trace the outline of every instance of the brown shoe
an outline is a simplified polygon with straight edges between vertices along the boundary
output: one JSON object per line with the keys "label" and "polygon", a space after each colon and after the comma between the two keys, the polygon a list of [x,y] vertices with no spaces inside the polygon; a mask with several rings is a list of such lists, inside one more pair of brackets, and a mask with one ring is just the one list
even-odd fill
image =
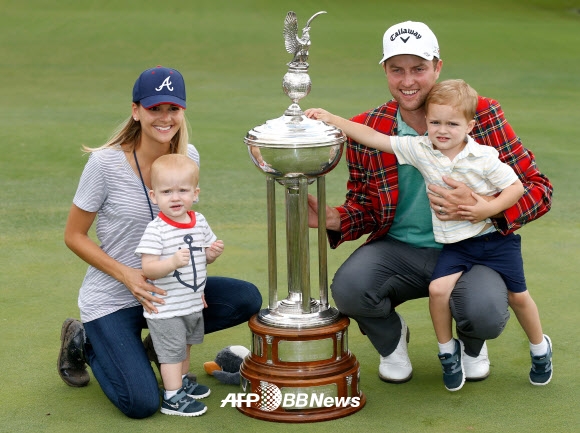
{"label": "brown shoe", "polygon": [[68,385],[72,387],[84,387],[89,383],[90,377],[86,369],[86,364],[84,356],[84,340],[85,342],[84,329],[82,323],[76,319],[68,318],[63,322],[61,333],[61,347],[57,362],[57,369],[62,380]]}

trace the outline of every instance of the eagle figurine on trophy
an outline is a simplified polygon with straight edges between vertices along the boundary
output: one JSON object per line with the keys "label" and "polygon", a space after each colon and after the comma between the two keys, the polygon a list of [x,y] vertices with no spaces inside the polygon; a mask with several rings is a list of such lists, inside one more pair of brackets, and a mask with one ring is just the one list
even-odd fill
{"label": "eagle figurine on trophy", "polygon": [[288,65],[290,66],[307,62],[308,56],[308,51],[310,44],[310,37],[309,32],[310,28],[310,24],[316,16],[327,13],[323,11],[318,12],[309,19],[302,31],[302,37],[298,38],[298,21],[295,12],[291,11],[287,13],[284,23],[284,29],[283,33],[285,41],[285,45],[287,52],[294,55],[294,57]]}

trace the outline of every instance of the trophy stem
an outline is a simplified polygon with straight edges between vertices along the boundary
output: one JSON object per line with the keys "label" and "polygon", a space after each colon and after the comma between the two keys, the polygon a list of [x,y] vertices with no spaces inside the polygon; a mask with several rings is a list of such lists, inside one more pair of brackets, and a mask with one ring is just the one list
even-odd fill
{"label": "trophy stem", "polygon": [[328,282],[326,236],[326,209],[325,205],[326,201],[326,196],[325,177],[317,177],[317,199],[319,204],[318,215],[318,246],[319,268],[319,290],[320,310],[322,311],[327,310],[329,306],[328,299]]}
{"label": "trophy stem", "polygon": [[267,197],[267,231],[268,241],[268,276],[269,298],[269,310],[275,310],[277,306],[277,258],[276,253],[277,249],[276,240],[276,212],[275,189],[275,178],[270,175],[266,175]]}
{"label": "trophy stem", "polygon": [[301,309],[302,313],[311,313],[310,298],[310,278],[307,222],[304,215],[307,211],[307,203],[305,200],[307,192],[307,179],[303,177],[298,180],[298,187],[289,184],[286,188],[286,227],[287,249],[287,259],[289,294],[287,300]]}
{"label": "trophy stem", "polygon": [[302,302],[302,314],[309,314],[311,311],[311,298],[310,275],[310,263],[309,240],[308,213],[308,205],[307,201],[308,189],[308,179],[302,175],[299,180],[299,216],[300,242],[300,250],[302,253],[300,256],[300,266]]}

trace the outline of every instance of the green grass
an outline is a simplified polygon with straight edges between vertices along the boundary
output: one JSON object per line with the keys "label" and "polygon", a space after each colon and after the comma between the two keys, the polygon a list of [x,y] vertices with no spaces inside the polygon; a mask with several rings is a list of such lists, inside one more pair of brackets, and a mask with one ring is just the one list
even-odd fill
{"label": "green grass", "polygon": [[[193,429],[197,431],[254,431],[258,429],[332,431],[457,432],[570,432],[578,429],[578,336],[580,213],[577,176],[580,156],[577,140],[580,56],[580,6],[576,0],[421,1],[409,2],[333,0],[278,2],[265,0],[162,2],[148,0],[0,1],[1,140],[0,145],[0,351],[1,380],[0,432],[110,431],[153,432]],[[75,299],[87,266],[63,245],[62,233],[70,203],[86,158],[80,152],[81,145],[98,146],[129,113],[132,84],[139,72],[158,63],[179,69],[186,77],[192,140],[202,155],[201,202],[198,207],[226,243],[226,253],[212,267],[212,273],[247,279],[260,287],[267,303],[265,200],[265,180],[250,161],[242,138],[250,128],[281,115],[290,102],[281,90],[281,80],[291,56],[284,51],[282,22],[288,9],[297,11],[300,29],[314,12],[328,11],[312,24],[310,59],[313,89],[301,107],[323,106],[347,117],[377,105],[389,97],[379,60],[382,34],[390,24],[408,19],[426,21],[438,36],[444,65],[442,78],[462,77],[482,94],[499,99],[511,124],[535,155],[540,168],[554,183],[553,210],[546,216],[521,230],[529,288],[540,309],[544,328],[555,344],[555,376],[547,387],[532,387],[527,380],[529,361],[526,339],[514,317],[501,337],[489,343],[493,374],[484,382],[466,385],[460,393],[447,393],[442,386],[426,299],[410,302],[400,308],[412,330],[410,353],[415,373],[412,381],[399,387],[382,383],[376,375],[378,356],[354,323],[350,328],[350,348],[361,363],[361,387],[368,400],[365,408],[348,418],[305,426],[258,421],[219,405],[228,392],[238,391],[203,375],[201,365],[228,344],[250,345],[247,325],[209,336],[192,357],[192,368],[212,389],[208,414],[193,420],[157,415],[142,421],[129,420],[110,404],[94,379],[86,389],[72,389],[63,384],[55,370],[61,322],[68,316],[79,317]],[[344,160],[327,178],[328,203],[337,205],[344,198],[346,171]],[[358,244],[354,241],[329,252],[329,277]]]}

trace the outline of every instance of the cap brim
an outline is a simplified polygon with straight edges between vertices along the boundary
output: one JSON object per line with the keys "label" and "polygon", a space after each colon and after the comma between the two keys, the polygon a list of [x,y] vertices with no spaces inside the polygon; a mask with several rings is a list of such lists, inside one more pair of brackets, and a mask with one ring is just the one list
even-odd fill
{"label": "cap brim", "polygon": [[186,102],[179,98],[168,95],[157,95],[153,96],[144,98],[139,102],[143,107],[147,109],[158,105],[167,104],[175,105],[180,107],[186,110]]}
{"label": "cap brim", "polygon": [[400,52],[402,53],[397,53],[385,55],[379,63],[381,65],[387,60],[392,57],[394,57],[398,55],[411,55],[422,58],[429,61],[433,60],[434,56],[432,55],[430,56],[425,53],[426,54],[420,54],[408,52]]}

